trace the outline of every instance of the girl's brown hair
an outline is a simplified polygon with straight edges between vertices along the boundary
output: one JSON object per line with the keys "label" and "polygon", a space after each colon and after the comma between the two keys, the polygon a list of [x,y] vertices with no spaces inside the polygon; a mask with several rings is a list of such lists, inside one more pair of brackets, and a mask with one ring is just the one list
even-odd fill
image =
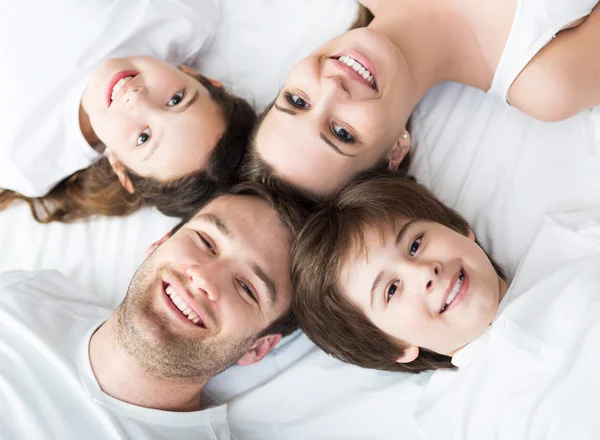
{"label": "girl's brown hair", "polygon": [[[396,363],[396,359],[404,353],[406,345],[379,329],[355,306],[343,295],[339,287],[338,278],[342,268],[352,256],[365,250],[364,232],[370,228],[382,234],[386,225],[393,224],[402,218],[437,222],[465,236],[469,230],[469,225],[463,217],[439,201],[424,187],[409,179],[389,176],[364,177],[341,191],[337,197],[310,216],[298,237],[294,247],[292,269],[292,278],[296,291],[293,307],[301,327],[312,341],[326,352],[344,361],[366,368],[394,371],[416,372],[440,368],[453,368],[449,357],[426,349],[420,349],[418,357],[411,363]],[[501,278],[503,274],[498,266],[490,260]]]}
{"label": "girl's brown hair", "polygon": [[35,219],[42,224],[57,221],[66,223],[96,215],[111,216],[127,216],[143,206],[154,206],[167,215],[182,218],[186,217],[208,201],[219,188],[236,183],[238,169],[245,151],[248,137],[256,118],[254,110],[244,99],[231,95],[222,87],[217,87],[202,75],[195,78],[209,91],[212,98],[219,106],[222,112],[225,124],[225,132],[217,142],[209,158],[207,167],[172,181],[164,182],[151,178],[139,176],[130,170],[125,170],[136,191],[132,194],[125,190],[105,157],[89,167],[76,172],[59,183],[47,195],[40,197],[27,197],[13,191],[0,189],[0,211],[6,208],[16,200],[22,200],[28,204]]}

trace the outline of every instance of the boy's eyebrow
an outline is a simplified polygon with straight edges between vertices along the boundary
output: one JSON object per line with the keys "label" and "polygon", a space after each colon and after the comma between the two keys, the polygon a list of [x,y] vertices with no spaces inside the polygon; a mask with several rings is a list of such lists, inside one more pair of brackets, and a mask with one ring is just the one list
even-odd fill
{"label": "boy's eyebrow", "polygon": [[409,227],[417,221],[416,219],[413,219],[404,224],[400,230],[399,231],[396,240],[396,245],[400,243]]}

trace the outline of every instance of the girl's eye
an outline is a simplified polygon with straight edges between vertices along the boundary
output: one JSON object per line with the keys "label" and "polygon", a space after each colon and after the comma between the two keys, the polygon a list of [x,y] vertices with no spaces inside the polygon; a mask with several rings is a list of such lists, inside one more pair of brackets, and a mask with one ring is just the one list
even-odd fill
{"label": "girl's eye", "polygon": [[167,106],[172,107],[178,105],[183,99],[185,95],[185,91],[180,91],[171,97],[171,98],[167,104]]}
{"label": "girl's eye", "polygon": [[344,128],[339,125],[334,123],[332,126],[332,133],[341,141],[345,143],[353,143],[356,141],[354,137]]}
{"label": "girl's eye", "polygon": [[423,236],[422,235],[418,237],[411,243],[409,250],[409,253],[411,257],[415,255],[419,248],[421,244]]}
{"label": "girl's eye", "polygon": [[149,140],[151,136],[151,132],[150,128],[147,128],[138,136],[137,141],[137,146],[140,146],[144,144]]}
{"label": "girl's eye", "polygon": [[198,235],[203,243],[206,247],[212,254],[216,254],[216,252],[214,248],[210,242],[201,234],[198,234]]}
{"label": "girl's eye", "polygon": [[253,301],[257,302],[256,297],[252,291],[244,282],[240,281],[238,281],[238,282],[244,291]]}
{"label": "girl's eye", "polygon": [[289,104],[297,108],[304,109],[308,108],[310,106],[309,105],[303,98],[298,95],[289,93],[290,92],[285,92],[284,95]]}
{"label": "girl's eye", "polygon": [[393,296],[396,292],[398,285],[398,281],[395,281],[389,286],[386,294],[386,303],[390,301]]}

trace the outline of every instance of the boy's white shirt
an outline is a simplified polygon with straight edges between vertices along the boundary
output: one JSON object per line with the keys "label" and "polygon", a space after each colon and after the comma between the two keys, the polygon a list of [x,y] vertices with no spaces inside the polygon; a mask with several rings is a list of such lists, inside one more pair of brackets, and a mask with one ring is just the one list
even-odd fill
{"label": "boy's white shirt", "polygon": [[600,294],[600,211],[555,215],[546,217],[504,298],[494,321],[484,334],[454,355],[452,360],[458,371],[437,370],[432,376],[414,418],[424,439],[538,439],[600,438],[600,420],[597,415],[600,404]]}
{"label": "boy's white shirt", "polygon": [[211,43],[213,33],[218,23],[220,10],[218,0],[59,0],[53,1],[33,0],[3,1],[0,17],[0,188],[13,190],[28,196],[43,196],[61,180],[76,171],[87,167],[100,157],[84,139],[79,126],[79,104],[90,75],[103,61],[116,57],[136,55],[153,56],[174,64],[185,63],[197,69],[200,56]]}

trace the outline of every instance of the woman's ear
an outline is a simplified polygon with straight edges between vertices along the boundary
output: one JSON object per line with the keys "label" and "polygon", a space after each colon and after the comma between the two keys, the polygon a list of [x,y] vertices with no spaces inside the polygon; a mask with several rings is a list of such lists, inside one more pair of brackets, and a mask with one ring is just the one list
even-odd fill
{"label": "woman's ear", "polygon": [[132,183],[130,178],[127,175],[125,168],[118,160],[114,154],[107,150],[106,149],[105,154],[113,170],[117,176],[121,184],[129,193],[134,194],[135,190]]}
{"label": "woman's ear", "polygon": [[394,145],[388,156],[388,170],[393,172],[398,170],[400,164],[405,157],[408,153],[410,149],[410,135],[405,129],[403,133]]}
{"label": "woman's ear", "polygon": [[404,352],[401,356],[396,359],[396,362],[401,363],[409,363],[413,361],[418,357],[419,353],[419,347],[410,345],[412,346],[405,347]]}

